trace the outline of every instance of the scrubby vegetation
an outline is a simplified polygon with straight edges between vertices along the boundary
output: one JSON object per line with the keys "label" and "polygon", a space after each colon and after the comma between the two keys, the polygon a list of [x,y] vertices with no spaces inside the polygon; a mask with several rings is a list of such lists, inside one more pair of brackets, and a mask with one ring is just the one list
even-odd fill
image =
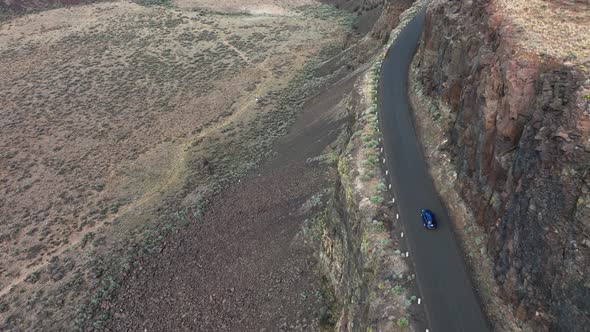
{"label": "scrubby vegetation", "polygon": [[[0,68],[3,116],[0,125],[3,148],[0,165],[9,177],[0,184],[1,193],[5,199],[0,208],[7,221],[1,227],[4,264],[0,276],[2,287],[0,329],[33,329],[55,325],[55,329],[101,329],[110,316],[109,299],[140,256],[158,254],[163,239],[181,226],[201,221],[210,198],[272,153],[272,142],[285,133],[302,104],[324,80],[315,70],[339,46],[350,21],[349,15],[339,11],[327,12],[323,6],[306,8],[301,16],[262,16],[224,15],[207,11],[185,12],[162,6],[144,6],[117,2],[48,12],[34,20],[15,24],[10,34],[0,32],[0,57],[12,65]],[[335,155],[326,155],[325,162],[335,163]],[[159,1],[141,4],[165,4]],[[85,19],[97,16],[100,20]]]}

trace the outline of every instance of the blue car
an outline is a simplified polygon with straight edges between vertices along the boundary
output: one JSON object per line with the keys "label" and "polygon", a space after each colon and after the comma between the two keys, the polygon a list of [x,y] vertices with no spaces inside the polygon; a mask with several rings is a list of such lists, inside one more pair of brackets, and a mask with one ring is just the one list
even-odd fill
{"label": "blue car", "polygon": [[422,209],[421,211],[421,215],[423,222],[424,227],[427,229],[435,229],[437,226],[436,220],[434,215],[430,210],[426,209]]}

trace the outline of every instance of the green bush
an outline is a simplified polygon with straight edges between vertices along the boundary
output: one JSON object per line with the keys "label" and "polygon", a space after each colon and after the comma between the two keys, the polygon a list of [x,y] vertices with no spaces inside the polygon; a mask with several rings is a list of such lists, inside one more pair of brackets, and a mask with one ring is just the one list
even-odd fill
{"label": "green bush", "polygon": [[374,137],[375,136],[371,135],[366,134],[368,135],[363,135],[362,139],[365,143],[370,141],[374,139]]}
{"label": "green bush", "polygon": [[339,155],[335,152],[333,151],[321,156],[322,158],[321,163],[331,165],[335,165],[337,164],[339,159]]}
{"label": "green bush", "polygon": [[379,144],[379,142],[378,141],[373,139],[374,140],[369,141],[364,145],[367,147],[372,148],[376,148]]}
{"label": "green bush", "polygon": [[372,198],[371,196],[370,202],[374,204],[379,204],[383,203],[384,199],[383,197],[379,196],[373,196]]}
{"label": "green bush", "polygon": [[366,161],[365,159],[366,164],[375,165],[377,165],[379,161],[379,158],[374,154],[368,154],[367,157]]}
{"label": "green bush", "polygon": [[367,182],[371,180],[373,176],[371,173],[365,173],[361,175],[360,175],[359,179],[363,182]]}
{"label": "green bush", "polygon": [[397,323],[400,328],[407,328],[409,326],[409,322],[407,318],[402,318],[398,319]]}

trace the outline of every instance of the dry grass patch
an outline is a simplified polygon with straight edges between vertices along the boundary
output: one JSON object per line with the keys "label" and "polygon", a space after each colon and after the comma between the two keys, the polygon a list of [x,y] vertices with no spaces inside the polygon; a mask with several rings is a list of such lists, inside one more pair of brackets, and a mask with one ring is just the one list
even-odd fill
{"label": "dry grass patch", "polygon": [[571,60],[586,61],[590,60],[590,2],[583,0],[574,1],[544,0],[495,0],[499,13],[508,18],[515,24],[516,36],[518,41],[526,50],[541,54],[545,54],[560,58],[567,58]]}

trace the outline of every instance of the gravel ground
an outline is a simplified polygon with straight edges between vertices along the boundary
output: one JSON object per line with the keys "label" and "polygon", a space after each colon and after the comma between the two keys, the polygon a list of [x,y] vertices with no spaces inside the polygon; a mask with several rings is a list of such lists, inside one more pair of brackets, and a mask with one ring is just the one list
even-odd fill
{"label": "gravel ground", "polygon": [[321,278],[316,270],[316,262],[310,249],[305,246],[298,234],[307,215],[300,212],[302,204],[314,194],[322,190],[329,175],[329,168],[321,165],[309,166],[305,159],[321,154],[328,144],[334,140],[343,124],[342,114],[337,112],[337,106],[343,93],[351,88],[352,84],[345,84],[317,96],[299,118],[290,134],[278,143],[275,158],[214,199],[203,223],[189,225],[167,241],[161,255],[144,262],[130,275],[112,306],[115,317],[110,323],[110,331],[202,331],[319,330],[321,321],[326,318],[330,304],[322,289]]}
{"label": "gravel ground", "polygon": [[134,273],[115,304],[117,316],[113,323],[113,330],[189,330],[257,330],[265,327],[274,329],[278,325],[289,329],[308,328],[312,322],[303,317],[318,318],[316,314],[323,305],[320,285],[314,271],[315,262],[310,252],[295,237],[302,221],[302,216],[293,214],[304,201],[307,193],[319,190],[322,182],[321,177],[314,169],[294,168],[273,170],[268,174],[250,179],[217,198],[204,223],[191,225],[169,242],[159,257],[146,263]]}

